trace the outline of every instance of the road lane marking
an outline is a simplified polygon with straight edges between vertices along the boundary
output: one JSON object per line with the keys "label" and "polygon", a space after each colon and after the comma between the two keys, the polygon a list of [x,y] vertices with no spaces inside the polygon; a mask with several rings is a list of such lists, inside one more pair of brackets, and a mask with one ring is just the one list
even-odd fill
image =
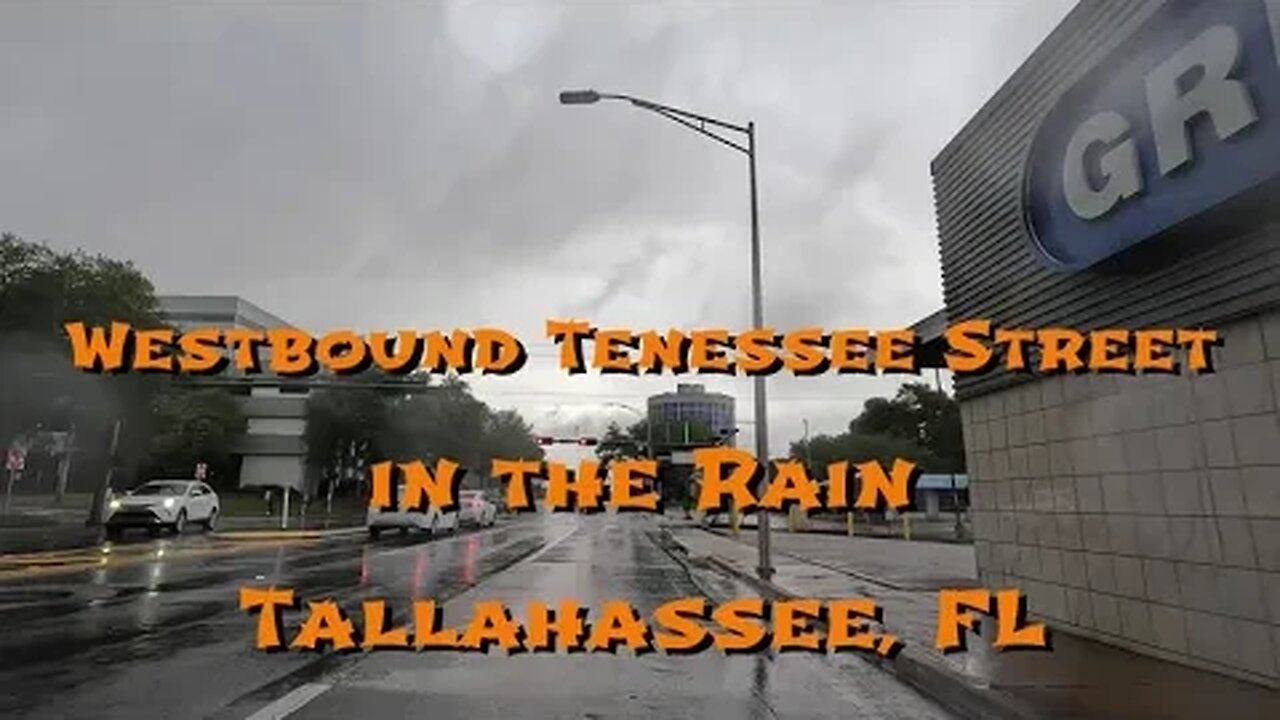
{"label": "road lane marking", "polygon": [[330,689],[332,685],[317,683],[309,683],[298,687],[249,716],[246,720],[280,720],[288,716]]}
{"label": "road lane marking", "polygon": [[[536,560],[546,554],[553,548],[564,542],[577,533],[582,525],[575,523],[574,526],[562,535],[554,540],[550,541],[541,548],[510,567],[503,570],[505,572],[519,565],[530,563]],[[481,581],[489,579],[485,578]],[[473,586],[481,583],[476,583]]]}
{"label": "road lane marking", "polygon": [[10,557],[0,556],[0,581],[16,578],[72,573],[89,569],[112,569],[152,562],[164,562],[234,554],[246,551],[309,544],[316,542],[309,540],[295,540],[246,543],[238,543],[228,546],[206,547],[166,548],[161,556],[155,547],[138,551],[103,553],[97,549],[85,552],[77,556],[65,556],[42,561],[36,558],[24,558],[14,562]]}
{"label": "road lane marking", "polygon": [[[276,681],[270,682],[224,706],[223,711],[228,715],[235,712],[234,706],[249,703],[252,696],[269,695],[274,686],[287,684],[290,679],[298,680],[300,675],[328,680],[328,683],[306,683],[280,697],[245,720],[263,720],[284,718],[327,690],[341,683],[342,679],[370,656],[365,653],[341,659],[345,665],[311,674],[311,670],[326,661],[337,661],[340,655],[326,655]],[[533,533],[527,539],[538,539],[543,544],[535,550],[498,570],[488,573],[454,592],[437,597],[438,602],[446,603],[474,590],[497,575],[534,560],[575,535],[583,526],[576,520],[566,531],[548,540],[540,533]],[[474,535],[484,534],[493,530],[462,534],[414,545],[388,548],[374,554],[379,556],[429,545],[440,546],[463,541]],[[523,540],[517,539],[487,549],[490,556],[520,544]],[[307,687],[323,689],[302,692]],[[399,620],[393,616],[392,623]],[[365,548],[376,547],[365,544]]]}

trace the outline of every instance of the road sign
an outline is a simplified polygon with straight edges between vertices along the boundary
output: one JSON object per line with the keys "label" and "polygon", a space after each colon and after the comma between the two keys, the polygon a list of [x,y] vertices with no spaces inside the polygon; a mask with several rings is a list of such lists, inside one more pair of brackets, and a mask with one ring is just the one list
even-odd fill
{"label": "road sign", "polygon": [[24,470],[25,466],[25,451],[17,448],[10,448],[7,454],[6,469],[15,472]]}
{"label": "road sign", "polygon": [[198,480],[205,480],[207,475],[207,463],[197,463],[195,470],[195,478]]}

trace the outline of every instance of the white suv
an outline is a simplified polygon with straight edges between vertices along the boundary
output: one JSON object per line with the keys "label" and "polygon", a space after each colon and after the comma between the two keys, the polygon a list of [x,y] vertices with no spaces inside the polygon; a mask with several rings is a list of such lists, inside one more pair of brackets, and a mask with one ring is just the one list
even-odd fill
{"label": "white suv", "polygon": [[220,500],[215,491],[203,482],[186,480],[154,480],[110,501],[106,529],[109,537],[118,538],[124,529],[134,527],[145,528],[154,535],[164,528],[180,535],[188,522],[198,523],[206,530],[213,530],[220,510]]}
{"label": "white suv", "polygon": [[434,536],[442,532],[455,532],[458,527],[458,511],[442,512],[432,505],[423,510],[401,510],[404,498],[404,483],[400,482],[397,487],[395,507],[381,510],[372,507],[368,508],[367,525],[369,534],[372,539],[377,539],[384,530],[398,530],[401,535],[407,535],[410,530],[420,530],[428,532]]}

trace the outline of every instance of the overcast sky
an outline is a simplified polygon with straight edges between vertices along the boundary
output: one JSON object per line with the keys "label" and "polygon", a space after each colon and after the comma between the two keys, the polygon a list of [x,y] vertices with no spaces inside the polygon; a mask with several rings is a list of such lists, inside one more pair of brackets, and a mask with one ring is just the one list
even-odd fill
{"label": "overcast sky", "polygon": [[[502,326],[518,334],[530,349],[530,364],[515,377],[475,380],[476,393],[496,407],[516,407],[541,431],[589,434],[632,415],[608,402],[642,406],[646,395],[673,387],[677,378],[565,377],[542,330],[546,317],[578,317],[605,326],[642,328],[750,327],[748,171],[744,157],[657,116],[619,104],[559,107],[556,93],[575,86],[627,93],[758,127],[766,323],[781,331],[803,327],[902,327],[942,304],[928,162],[1075,4],[1066,0],[886,2],[423,2],[307,0],[212,2],[2,0],[0,19],[0,229],[62,248],[78,247],[134,261],[165,294],[237,294],[308,330]],[[770,381],[771,451],[783,454],[808,418],[813,432],[840,432],[869,396],[891,394],[901,379],[830,377]],[[743,444],[752,448],[751,380],[710,376],[706,385],[737,396]]]}

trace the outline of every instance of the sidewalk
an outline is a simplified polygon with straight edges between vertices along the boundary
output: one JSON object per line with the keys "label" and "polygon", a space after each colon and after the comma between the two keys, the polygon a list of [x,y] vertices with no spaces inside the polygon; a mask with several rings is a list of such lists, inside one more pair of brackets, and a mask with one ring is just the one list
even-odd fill
{"label": "sidewalk", "polygon": [[754,577],[757,560],[754,530],[733,538],[726,532],[705,530],[669,521],[663,525],[692,558],[700,557],[773,595],[784,597],[869,597],[883,609],[885,628],[899,637],[906,647],[893,661],[867,657],[964,717],[1131,718],[1280,717],[1280,693],[1222,676],[1151,658],[1050,629],[1052,651],[1020,651],[1001,653],[990,648],[990,638],[970,636],[967,652],[944,655],[933,648],[937,614],[936,590],[947,587],[977,587],[972,547],[963,545],[784,532],[771,534],[776,575],[766,588]]}

